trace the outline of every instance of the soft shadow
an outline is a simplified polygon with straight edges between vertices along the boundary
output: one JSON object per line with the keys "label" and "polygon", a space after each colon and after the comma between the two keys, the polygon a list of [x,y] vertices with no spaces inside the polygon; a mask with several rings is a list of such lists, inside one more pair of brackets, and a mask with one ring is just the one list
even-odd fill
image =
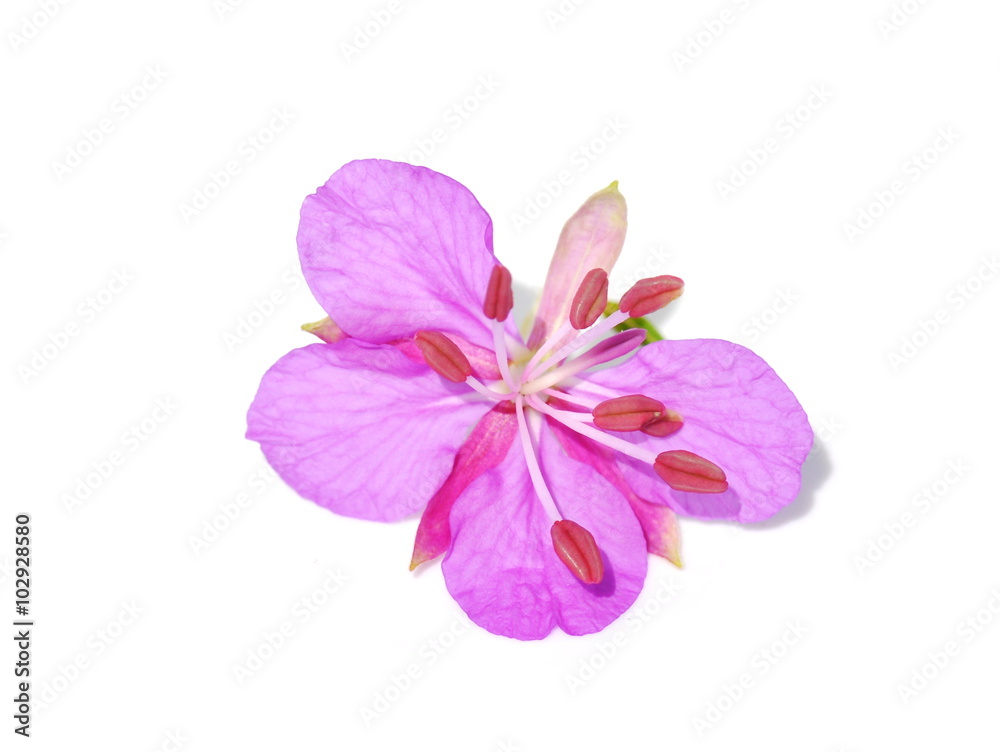
{"label": "soft shadow", "polygon": [[816,449],[803,465],[801,489],[796,500],[782,509],[772,517],[764,521],[747,525],[747,529],[771,529],[799,519],[811,511],[815,502],[815,495],[832,473],[832,465],[826,446],[817,442]]}
{"label": "soft shadow", "polygon": [[604,576],[601,582],[595,585],[584,585],[583,587],[596,597],[609,597],[614,595],[616,587],[616,580],[615,573],[605,553],[602,550],[601,554],[604,565]]}

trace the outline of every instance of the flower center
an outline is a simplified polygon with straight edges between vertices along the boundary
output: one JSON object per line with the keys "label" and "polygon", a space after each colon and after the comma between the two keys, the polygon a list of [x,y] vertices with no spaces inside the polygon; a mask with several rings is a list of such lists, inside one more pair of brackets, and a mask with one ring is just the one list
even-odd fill
{"label": "flower center", "polygon": [[631,317],[645,316],[667,305],[683,292],[683,282],[674,276],[662,276],[638,281],[621,299],[618,311],[601,319],[607,305],[608,277],[603,269],[593,269],[585,276],[571,303],[568,320],[556,329],[537,349],[512,364],[504,324],[513,306],[511,274],[499,264],[493,270],[485,294],[483,312],[491,321],[494,349],[501,380],[487,385],[476,377],[466,355],[445,333],[430,331],[419,332],[414,340],[428,365],[445,379],[457,383],[464,382],[488,400],[514,402],[520,439],[530,477],[539,500],[552,521],[551,535],[556,555],[581,582],[592,586],[602,581],[604,568],[599,547],[590,533],[575,522],[564,519],[542,473],[538,457],[538,446],[543,415],[592,440],[651,466],[657,475],[676,491],[718,494],[729,489],[724,471],[712,462],[684,449],[657,452],[613,434],[638,431],[659,439],[681,430],[684,418],[657,400],[641,395],[628,395],[601,400],[573,391],[580,382],[578,374],[637,351],[645,339],[645,330],[639,328],[610,333]]}

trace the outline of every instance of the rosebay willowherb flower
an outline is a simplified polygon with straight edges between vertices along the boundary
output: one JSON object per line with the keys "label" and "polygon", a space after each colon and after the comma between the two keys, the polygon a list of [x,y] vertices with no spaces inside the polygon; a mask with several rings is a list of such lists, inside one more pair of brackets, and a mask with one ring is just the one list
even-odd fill
{"label": "rosebay willowherb flower", "polygon": [[513,324],[511,275],[494,256],[491,218],[463,185],[429,169],[379,159],[348,163],[303,203],[297,243],[304,276],[328,318],[306,328],[324,340],[287,353],[265,374],[248,415],[248,433],[281,477],[302,496],[342,515],[378,521],[399,520],[422,510],[410,569],[441,555],[447,589],[473,621],[494,633],[522,639],[542,639],[556,626],[573,635],[600,631],[630,607],[644,585],[648,551],[680,565],[677,515],[750,522],[766,519],[796,498],[813,435],[804,412],[791,391],[762,359],[741,345],[714,339],[650,342],[645,329],[621,327],[670,303],[684,291],[681,279],[666,275],[638,281],[614,306],[607,302],[608,275],[624,244],[627,206],[615,183],[590,197],[564,226],[535,316],[525,339]]}

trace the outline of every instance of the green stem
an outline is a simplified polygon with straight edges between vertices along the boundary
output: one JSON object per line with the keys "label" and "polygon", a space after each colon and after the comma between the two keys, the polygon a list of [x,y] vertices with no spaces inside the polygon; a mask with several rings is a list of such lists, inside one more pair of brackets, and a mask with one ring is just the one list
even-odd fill
{"label": "green stem", "polygon": [[[634,328],[640,328],[645,330],[647,334],[643,343],[643,347],[653,342],[662,341],[664,338],[649,320],[644,317],[635,317],[627,319],[620,324],[613,328],[617,331],[623,331]],[[604,312],[604,316],[609,316],[619,310],[619,306],[617,302],[613,301],[609,301]]]}

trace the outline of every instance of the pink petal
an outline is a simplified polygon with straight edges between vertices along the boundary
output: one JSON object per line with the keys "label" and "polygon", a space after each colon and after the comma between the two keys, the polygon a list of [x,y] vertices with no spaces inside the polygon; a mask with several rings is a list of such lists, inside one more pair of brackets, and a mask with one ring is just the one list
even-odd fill
{"label": "pink petal", "polygon": [[417,532],[410,569],[414,569],[421,564],[444,553],[450,544],[451,536],[449,517],[454,502],[472,482],[486,471],[497,466],[507,454],[517,434],[517,423],[512,404],[508,402],[499,403],[481,419],[456,455],[452,471],[448,478],[431,499],[423,513]]}
{"label": "pink petal", "polygon": [[335,344],[315,344],[289,352],[265,373],[248,415],[247,437],[260,443],[265,456],[277,472],[297,493],[339,514],[384,522],[401,518],[422,508],[450,474],[455,456],[469,429],[491,406],[485,402],[470,400],[468,386],[449,384],[424,365],[413,363],[394,347],[373,345],[348,339]]}
{"label": "pink petal", "polygon": [[493,253],[492,220],[469,190],[455,180],[426,168],[382,160],[358,160],[345,165],[303,203],[297,243],[304,275],[318,302],[347,334],[366,341],[380,343],[412,337],[418,330],[437,330],[457,334],[476,344],[491,347],[492,337],[482,307],[492,269],[497,263]]}
{"label": "pink petal", "polygon": [[730,489],[717,495],[674,491],[655,475],[651,466],[619,456],[619,461],[629,485],[643,498],[671,506],[676,511],[693,517],[734,519],[742,523],[764,520],[795,499],[801,484],[801,467],[812,444],[813,434],[801,405],[785,384],[761,358],[746,348],[726,341],[707,339],[653,342],[620,366],[588,374],[578,390],[604,397],[640,393],[655,399],[684,416],[682,429],[661,439],[636,433],[622,436],[658,453],[667,450],[689,450],[719,465],[726,474]]}
{"label": "pink petal", "polygon": [[501,464],[480,476],[454,504],[451,515],[452,545],[442,565],[448,590],[473,621],[491,632],[524,640],[541,639],[557,626],[569,634],[586,634],[601,630],[623,613],[634,601],[642,587],[647,567],[647,555],[642,530],[623,496],[594,470],[569,459],[547,427],[543,429],[540,451],[541,467],[562,514],[591,532],[603,554],[605,576],[598,585],[583,585],[555,554],[550,531],[552,522],[534,492],[520,444],[515,443]]}
{"label": "pink petal", "polygon": [[592,269],[602,269],[609,274],[622,249],[627,225],[627,214],[625,201],[615,182],[606,188],[592,195],[566,223],[561,233],[549,268],[528,346],[534,349],[540,345],[568,319],[571,304],[584,278]]}

